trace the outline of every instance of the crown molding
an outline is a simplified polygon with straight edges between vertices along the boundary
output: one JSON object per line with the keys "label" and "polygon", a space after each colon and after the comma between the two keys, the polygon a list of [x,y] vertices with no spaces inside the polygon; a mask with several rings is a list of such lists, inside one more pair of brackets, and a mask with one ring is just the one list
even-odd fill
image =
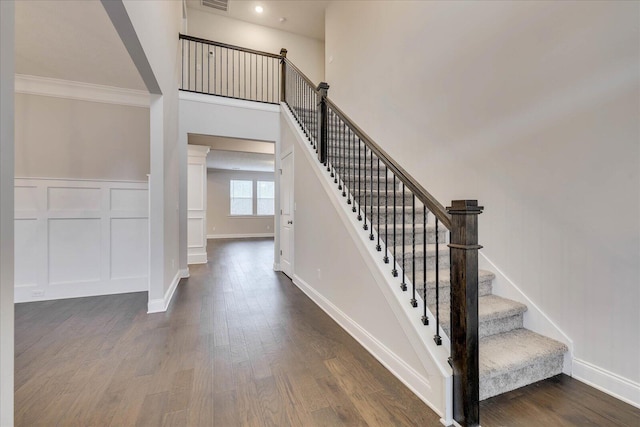
{"label": "crown molding", "polygon": [[150,102],[150,94],[144,91],[128,89],[50,78],[29,75],[15,74],[15,92],[19,93],[54,97],[111,104],[141,107],[149,108]]}

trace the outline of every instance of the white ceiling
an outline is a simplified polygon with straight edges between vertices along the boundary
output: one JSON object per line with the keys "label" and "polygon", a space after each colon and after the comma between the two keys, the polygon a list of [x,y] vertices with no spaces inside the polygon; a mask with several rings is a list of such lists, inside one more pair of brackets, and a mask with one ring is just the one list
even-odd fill
{"label": "white ceiling", "polygon": [[[232,18],[277,29],[320,40],[324,40],[325,8],[331,1],[309,0],[229,0],[227,13],[201,5],[201,0],[187,0],[187,6],[212,13],[218,14]],[[255,13],[255,8],[259,4],[265,9],[262,14]],[[281,17],[287,19],[283,22],[278,21]]]}
{"label": "white ceiling", "polygon": [[233,151],[215,150],[211,150],[207,156],[207,168],[213,169],[251,171],[274,172],[275,168],[274,154],[254,153]]}
{"label": "white ceiling", "polygon": [[16,1],[16,73],[46,77],[139,90],[146,90],[144,83],[102,5],[99,1],[31,1]]}

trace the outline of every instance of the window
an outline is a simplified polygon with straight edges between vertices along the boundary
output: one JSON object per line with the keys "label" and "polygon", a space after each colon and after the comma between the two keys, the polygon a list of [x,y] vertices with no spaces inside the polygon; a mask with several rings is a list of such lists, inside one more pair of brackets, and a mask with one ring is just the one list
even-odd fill
{"label": "window", "polygon": [[257,181],[257,215],[274,215],[274,201],[275,197],[274,182],[272,181]]}
{"label": "window", "polygon": [[269,216],[274,215],[275,192],[274,181],[235,180],[230,180],[230,216]]}
{"label": "window", "polygon": [[253,215],[253,181],[249,180],[230,180],[230,215]]}

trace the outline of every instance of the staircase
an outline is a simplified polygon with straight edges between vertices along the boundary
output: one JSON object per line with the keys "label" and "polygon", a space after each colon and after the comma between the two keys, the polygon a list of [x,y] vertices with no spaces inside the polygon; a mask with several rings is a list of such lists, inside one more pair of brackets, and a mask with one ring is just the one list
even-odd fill
{"label": "staircase", "polygon": [[[318,87],[286,58],[287,50],[283,48],[279,55],[181,35],[183,61],[181,90],[276,104],[285,103],[307,137],[311,148],[318,152],[319,164],[333,180],[347,204],[384,262],[389,265],[389,279],[407,294],[407,304],[413,307],[425,330],[433,332],[435,344],[447,346],[453,373],[451,394],[445,395],[450,418],[465,426],[479,426],[480,410],[479,401],[561,373],[567,347],[563,344],[523,328],[523,316],[528,308],[523,304],[494,295],[492,291],[493,273],[478,269],[477,218],[482,211],[475,200],[453,201],[451,207],[446,209],[392,159],[327,97],[329,85],[322,82]],[[238,67],[209,59],[205,52],[216,51],[218,57],[239,58]],[[262,66],[253,68],[239,65],[254,57]]]}
{"label": "staircase", "polygon": [[[396,180],[395,187],[389,178],[390,173],[381,161],[378,168],[378,158],[362,144],[353,144],[353,137],[346,128],[329,122],[327,138],[329,158],[328,170],[350,204],[354,206],[354,215],[361,214],[364,233],[368,233],[373,245],[377,245],[379,235],[381,256],[388,250],[390,270],[398,273],[398,284],[408,291],[408,304],[411,298],[414,277],[416,294],[427,301],[439,301],[439,308],[433,303],[426,303],[431,314],[439,310],[440,326],[446,335],[450,333],[450,284],[448,230],[440,225],[437,238],[433,216],[408,192],[402,190],[402,184]],[[478,300],[480,367],[480,401],[562,373],[564,356],[568,349],[565,344],[523,328],[523,317],[527,305],[492,294],[492,285],[495,275],[490,271],[478,270]],[[305,131],[310,135],[316,134],[310,110],[298,110],[299,121],[307,124]],[[436,287],[436,241],[438,245],[439,282]]]}

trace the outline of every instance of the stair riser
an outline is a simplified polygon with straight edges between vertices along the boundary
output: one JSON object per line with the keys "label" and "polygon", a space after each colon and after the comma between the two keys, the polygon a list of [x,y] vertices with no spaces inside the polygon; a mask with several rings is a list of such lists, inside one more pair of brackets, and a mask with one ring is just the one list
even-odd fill
{"label": "stair riser", "polygon": [[[440,304],[450,304],[450,288],[448,283],[445,285],[441,285],[439,289],[439,298]],[[487,281],[480,282],[478,288],[479,296],[483,296],[490,295],[492,291],[492,285],[491,280]],[[430,304],[436,301],[436,292],[435,287],[427,287],[427,303]],[[422,296],[423,289],[421,286],[417,288],[417,292]]]}
{"label": "stair riser", "polygon": [[[414,219],[412,210],[406,209],[403,217],[402,209],[396,209],[395,215],[392,209],[385,213],[383,208],[380,213],[380,223],[384,225],[386,217],[386,223],[393,224],[394,222],[394,216],[396,223],[402,225],[404,216],[404,225],[410,228],[413,223],[422,225],[423,223],[424,214],[420,208],[415,214],[415,219]],[[374,219],[374,223],[377,224],[378,222],[377,208],[372,210],[371,212],[368,207],[367,212],[367,217],[371,217]],[[411,232],[407,232],[407,240],[409,237]],[[427,221],[428,219],[428,212],[427,214]]]}
{"label": "stair riser", "polygon": [[506,373],[489,378],[480,378],[480,401],[524,386],[562,373],[563,363],[563,355],[558,355],[537,362],[533,364],[511,372]]}
{"label": "stair riser", "polygon": [[[434,229],[427,227],[426,239],[428,244],[436,244],[435,233]],[[387,238],[392,251],[394,245],[393,228],[393,224],[390,224],[388,228],[388,234]],[[416,245],[422,245],[424,242],[424,234],[421,230],[417,230],[415,237]],[[448,232],[438,231],[438,243],[445,243]],[[402,228],[396,228],[396,242],[401,245],[402,237]],[[385,228],[383,224],[380,231],[381,239],[384,243]],[[410,239],[411,231],[407,229],[405,240]]]}
{"label": "stair riser", "polygon": [[[479,322],[479,337],[480,339],[488,336],[509,331],[523,327],[523,314],[516,315],[484,322],[482,321]],[[450,336],[449,319],[446,319],[442,327],[446,334]]]}
{"label": "stair riser", "polygon": [[[384,189],[384,178],[387,173],[386,169],[382,168],[378,171],[375,167],[372,169],[369,168],[357,170],[359,169],[346,168],[342,167],[339,162],[334,162],[330,159],[330,164],[334,170],[338,172],[339,175],[344,176],[348,176],[350,181],[354,179],[356,183],[360,179],[361,183],[361,187],[365,186],[362,183],[364,179],[371,180],[372,175],[374,177],[373,179],[377,181],[379,176],[381,183],[381,188]],[[367,184],[368,189],[370,184]],[[390,180],[386,180],[388,181],[388,186]]]}
{"label": "stair riser", "polygon": [[[407,277],[411,278],[413,271],[413,260],[411,257],[407,257],[404,262],[404,269],[406,273]],[[438,267],[441,269],[445,269],[449,267],[449,253],[444,254],[446,255],[440,254],[439,259],[439,263]],[[416,282],[422,275],[424,263],[422,256],[420,258],[416,258],[416,275],[417,277]],[[427,271],[436,269],[435,256],[431,256],[427,258],[426,267]],[[397,263],[401,269],[403,266],[402,259],[399,255],[398,258]]]}
{"label": "stair riser", "polygon": [[[407,205],[410,205],[412,202],[412,197],[410,194],[406,193],[403,200],[401,192],[395,193],[395,201],[394,198],[394,193],[391,192],[387,193],[373,192],[367,191],[366,193],[363,191],[358,192],[357,189],[354,194],[355,197],[358,198],[364,202],[365,195],[368,202],[370,200],[372,205],[378,205],[379,202],[382,207],[386,206],[385,205],[389,207],[389,210],[392,210],[393,206],[400,206],[403,202]],[[384,182],[381,186],[384,191]]]}

